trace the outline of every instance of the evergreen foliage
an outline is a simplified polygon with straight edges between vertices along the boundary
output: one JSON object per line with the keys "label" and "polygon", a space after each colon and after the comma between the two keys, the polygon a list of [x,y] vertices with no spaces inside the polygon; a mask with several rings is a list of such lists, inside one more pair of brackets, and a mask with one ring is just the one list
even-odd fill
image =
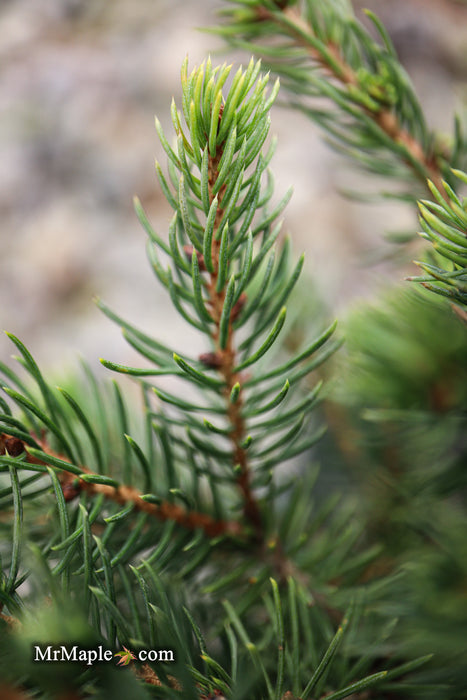
{"label": "evergreen foliage", "polygon": [[[368,9],[366,14],[380,38],[377,42],[355,17],[351,4],[346,0],[329,3],[318,0],[296,2],[273,0],[229,0],[222,12],[225,22],[214,30],[233,46],[253,50],[281,80],[282,88],[289,91],[288,105],[302,111],[322,129],[328,142],[360,168],[383,179],[385,187],[393,187],[380,194],[416,204],[425,190],[430,199],[419,201],[422,236],[431,241],[439,255],[419,263],[426,276],[413,278],[437,293],[448,297],[455,303],[465,307],[467,270],[465,201],[455,191],[458,181],[466,183],[465,168],[467,164],[467,144],[459,117],[455,115],[453,134],[449,139],[430,130],[410,80],[399,61],[390,37],[379,19]],[[360,192],[354,195],[361,198],[365,194]]]}
{"label": "evergreen foliage", "polygon": [[[433,244],[432,260],[419,262],[424,275],[415,279],[439,296],[415,288],[347,320],[347,352],[334,362],[341,340],[335,337],[336,323],[324,324],[317,337],[307,337],[306,318],[303,345],[297,348],[286,313],[305,261],[294,256],[280,219],[291,193],[276,198],[270,165],[276,143],[268,140],[270,108],[280,91],[255,59],[233,73],[230,66],[214,67],[209,59],[189,74],[187,59],[182,66],[182,105],[170,107],[176,140],[166,136],[156,118],[156,128],[167,157],[167,169],[156,163],[159,185],[174,213],[165,238],[154,231],[138,199],[134,208],[148,236],[148,255],[152,270],[188,327],[185,348],[170,348],[125,320],[98,299],[99,306],[141,356],[141,368],[101,360],[110,371],[131,376],[141,390],[139,405],[127,398],[124,383],[98,381],[84,365],[84,379],[56,389],[43,375],[28,349],[12,334],[20,371],[1,365],[4,398],[0,398],[0,627],[0,698],[142,698],[312,700],[463,697],[465,660],[465,527],[466,327],[461,323],[466,302],[466,202],[453,191],[467,150],[457,125],[449,154],[428,129],[413,90],[379,21],[370,14],[383,43],[376,43],[355,20],[347,3],[238,0],[226,3],[227,23],[217,29],[232,42],[264,56],[300,108],[318,122],[337,145],[368,169],[404,185],[404,198],[416,202],[424,185],[430,198],[419,202],[424,237]],[[68,643],[84,649],[110,648],[120,663],[33,663],[33,647]],[[352,486],[345,495],[323,488],[314,459],[330,469],[330,440],[341,471],[351,466]],[[337,390],[323,389],[319,376],[326,361],[341,379]],[[173,651],[174,661],[132,659],[143,649]],[[198,357],[190,353],[190,332],[202,338],[204,350]],[[332,108],[315,107],[313,98],[329,97]],[[325,418],[331,431],[323,442]]]}
{"label": "evergreen foliage", "polygon": [[[390,37],[379,19],[370,11],[365,11],[381,40],[376,41],[355,17],[351,3],[347,0],[326,3],[321,0],[228,0],[221,14],[225,21],[213,31],[224,36],[231,45],[255,52],[273,72],[280,76],[282,88],[290,93],[290,105],[301,110],[320,126],[333,146],[344,153],[366,171],[383,177],[386,186],[392,181],[404,187],[399,196],[413,202],[426,190],[428,177],[443,195],[442,178],[452,185],[453,179],[451,169],[464,167],[466,161],[467,147],[459,118],[455,118],[452,145],[448,148],[441,137],[430,130],[410,80],[399,61]],[[316,98],[328,99],[327,106]]]}

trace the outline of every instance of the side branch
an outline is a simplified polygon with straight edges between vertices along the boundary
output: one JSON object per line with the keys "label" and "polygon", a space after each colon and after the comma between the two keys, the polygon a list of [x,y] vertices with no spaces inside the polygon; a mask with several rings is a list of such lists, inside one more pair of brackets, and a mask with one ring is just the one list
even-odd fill
{"label": "side branch", "polygon": [[[209,537],[217,537],[222,535],[239,536],[245,536],[245,532],[240,524],[234,521],[217,520],[202,512],[186,510],[180,506],[167,501],[155,504],[144,500],[141,493],[137,489],[124,485],[115,486],[99,483],[92,483],[85,481],[74,473],[67,472],[65,468],[60,471],[59,479],[66,500],[71,500],[83,490],[92,495],[101,494],[120,505],[129,505],[131,502],[136,510],[147,514],[161,521],[174,521],[181,526],[190,530],[200,529]],[[0,454],[7,454],[14,457],[26,452],[25,461],[30,464],[47,466],[47,461],[36,457],[28,452],[27,447],[21,439],[4,434],[0,434]],[[54,453],[45,443],[41,443],[42,449],[50,455],[63,461],[68,461],[64,456]],[[85,467],[80,467],[84,474],[99,476]]]}
{"label": "side branch", "polygon": [[[314,38],[313,29],[300,14],[298,9],[287,7],[280,12],[271,12],[263,7],[258,9],[258,15],[261,20],[269,20],[281,26],[301,47],[305,48],[309,55],[323,68],[330,72],[333,77],[346,87],[361,87],[357,74],[351,66],[343,59],[338,47],[333,42],[328,42],[326,46],[326,52],[322,52],[319,48],[311,44],[307,37]],[[404,160],[418,179],[422,180],[425,187],[427,177],[432,181],[445,199],[447,199],[442,183],[443,179],[441,171],[436,162],[434,154],[425,152],[424,148],[414,136],[400,124],[398,117],[387,106],[382,106],[377,110],[372,110],[361,104],[361,109],[367,116],[371,117],[384,133],[395,143],[404,147],[408,155]]]}

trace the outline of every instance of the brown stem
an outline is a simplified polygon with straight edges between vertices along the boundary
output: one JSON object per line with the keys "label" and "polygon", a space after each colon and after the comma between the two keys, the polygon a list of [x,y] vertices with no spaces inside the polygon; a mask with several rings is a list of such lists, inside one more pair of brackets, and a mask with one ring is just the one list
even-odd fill
{"label": "brown stem", "polygon": [[[430,178],[443,197],[449,200],[442,183],[443,177],[433,155],[425,153],[421,144],[405,129],[401,125],[396,115],[389,108],[382,106],[379,110],[374,111],[362,106],[363,111],[374,120],[386,135],[396,143],[404,146],[409,156],[404,161],[423,182],[426,188],[426,178]],[[360,82],[353,68],[345,62],[337,46],[330,41],[326,46],[326,51],[331,54],[334,65],[331,65],[325,54],[307,42],[304,33],[313,36],[313,30],[296,8],[287,7],[282,12],[288,18],[287,29],[299,45],[305,48],[311,57],[324,68],[330,72],[333,77],[346,86],[360,87]],[[261,18],[280,23],[280,18],[262,7]],[[426,174],[422,177],[413,161],[416,161]]]}
{"label": "brown stem", "polygon": [[[263,530],[262,519],[259,507],[251,487],[251,474],[247,454],[242,444],[246,436],[246,428],[242,413],[244,402],[243,391],[241,386],[236,402],[232,403],[230,397],[233,388],[241,378],[235,371],[237,362],[232,322],[234,318],[235,308],[232,310],[228,328],[227,341],[223,349],[220,345],[220,320],[225,299],[226,289],[217,290],[219,263],[220,242],[217,238],[224,213],[222,202],[226,187],[224,184],[220,189],[218,195],[219,204],[215,220],[211,255],[214,269],[210,276],[208,284],[209,303],[211,308],[211,313],[215,326],[212,337],[216,350],[215,354],[219,371],[225,382],[225,388],[224,392],[227,405],[227,413],[231,429],[229,435],[233,450],[233,464],[239,471],[237,481],[244,503],[243,511],[246,520],[252,526],[255,537],[260,543],[263,539]],[[209,157],[208,172],[208,182],[210,203],[214,198],[213,190],[218,174],[218,168],[222,153],[222,147],[218,147],[216,155]]]}
{"label": "brown stem", "polygon": [[[190,530],[202,529],[208,537],[216,537],[224,534],[234,536],[244,536],[245,532],[239,523],[232,521],[216,520],[209,515],[198,511],[188,511],[176,504],[166,501],[156,504],[145,501],[141,498],[142,494],[135,488],[123,485],[117,487],[95,483],[89,483],[79,478],[76,474],[62,470],[59,477],[61,485],[66,499],[69,500],[83,491],[93,495],[102,494],[107,498],[121,505],[133,504],[135,509],[145,513],[161,521],[174,521],[181,526]],[[12,457],[26,451],[26,462],[32,464],[47,465],[47,461],[37,458],[29,453],[23,441],[5,434],[0,434],[0,455],[7,451]],[[42,449],[50,455],[66,461],[66,457],[53,452],[46,443],[40,442]],[[93,474],[88,468],[80,467],[85,474]]]}

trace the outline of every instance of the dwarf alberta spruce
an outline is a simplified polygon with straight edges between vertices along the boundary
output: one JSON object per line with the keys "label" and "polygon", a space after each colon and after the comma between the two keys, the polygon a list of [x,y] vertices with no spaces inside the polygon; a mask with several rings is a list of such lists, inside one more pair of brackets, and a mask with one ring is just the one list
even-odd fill
{"label": "dwarf alberta spruce", "polygon": [[[389,684],[426,662],[428,657],[398,663],[397,654],[383,665],[375,650],[388,643],[388,623],[366,612],[361,578],[379,550],[359,546],[363,530],[351,507],[339,507],[333,495],[316,506],[310,497],[316,469],[277,478],[273,470],[312,447],[324,431],[311,425],[312,408],[317,404],[320,383],[309,384],[309,375],[338,347],[333,324],[291,358],[281,350],[270,360],[286,319],[286,303],[301,273],[303,258],[291,265],[289,239],[282,239],[279,217],[291,192],[273,206],[273,177],[267,169],[274,150],[274,140],[262,155],[269,130],[269,109],[278,93],[278,83],[267,93],[268,76],[261,76],[259,61],[237,71],[226,89],[231,67],[213,68],[209,60],[188,75],[186,60],[182,70],[182,112],[171,104],[177,143],[173,148],[156,120],[157,131],[168,158],[168,176],[157,163],[159,184],[174,212],[167,241],[153,230],[138,200],[135,209],[149,237],[149,257],[155,274],[168,291],[176,311],[207,340],[200,358],[168,347],[128,323],[99,301],[100,308],[121,326],[129,343],[149,362],[141,369],[101,360],[106,367],[137,378],[144,398],[141,415],[129,406],[119,385],[100,385],[87,370],[92,396],[81,397],[82,389],[51,388],[23,343],[10,335],[21,355],[19,361],[34,381],[33,389],[7,366],[2,366],[6,394],[19,410],[19,418],[1,398],[0,466],[2,471],[1,508],[10,517],[2,521],[2,552],[0,660],[5,693],[31,691],[37,698],[63,697],[73,689],[77,697],[147,698],[304,700],[314,698],[337,700]],[[31,645],[60,645],[65,641],[87,649],[103,644],[128,659],[139,650],[174,650],[174,663],[131,662],[126,670],[108,666],[82,669],[67,663],[54,673],[31,662]],[[173,376],[181,389],[159,388],[156,377]],[[353,639],[363,624],[362,640],[346,647],[342,639]]]}

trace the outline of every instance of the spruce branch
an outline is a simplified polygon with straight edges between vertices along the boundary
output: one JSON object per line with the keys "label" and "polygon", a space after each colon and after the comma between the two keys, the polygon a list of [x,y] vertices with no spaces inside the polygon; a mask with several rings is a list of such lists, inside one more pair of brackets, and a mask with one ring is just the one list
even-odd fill
{"label": "spruce branch", "polygon": [[[264,156],[261,151],[269,131],[269,110],[279,90],[278,81],[267,95],[268,76],[260,76],[261,63],[251,60],[245,71],[240,67],[233,77],[227,96],[222,93],[232,66],[213,68],[210,59],[188,74],[187,59],[182,66],[182,111],[172,102],[171,114],[178,145],[173,149],[156,120],[157,131],[169,161],[169,180],[157,164],[157,173],[163,192],[175,212],[169,227],[169,246],[154,232],[138,199],[135,203],[137,213],[152,242],[149,255],[158,279],[167,287],[176,308],[187,321],[205,336],[210,348],[196,359],[168,349],[139,332],[100,303],[101,308],[128,331],[130,343],[157,367],[141,370],[103,361],[108,368],[138,376],[173,374],[197,386],[204,395],[202,403],[190,403],[173,393],[153,387],[159,399],[185,413],[179,420],[162,411],[153,413],[164,423],[187,423],[186,435],[172,433],[172,441],[182,448],[208,451],[240,494],[244,519],[256,542],[264,546],[266,534],[256,491],[266,474],[287,457],[302,453],[318,438],[297,442],[305,426],[303,408],[311,406],[320,387],[306,400],[298,371],[287,375],[296,362],[287,362],[270,373],[257,369],[277,339],[285,323],[287,301],[301,273],[303,257],[291,273],[288,269],[288,244],[283,246],[276,261],[276,243],[282,227],[276,221],[290,197],[289,191],[271,211],[268,206],[273,194],[271,175],[263,192],[261,180],[274,151],[274,140]],[[279,424],[288,431],[274,442],[264,445],[267,428]],[[298,357],[297,363],[319,348],[335,330],[333,325],[319,340]],[[171,264],[165,270],[156,249],[167,255]],[[224,420],[221,425],[214,423],[209,413]],[[202,423],[193,413],[205,412]],[[315,365],[301,369],[304,377]],[[254,383],[262,384],[260,392],[253,388]]]}
{"label": "spruce branch", "polygon": [[[408,129],[403,127],[400,116],[395,113],[393,107],[386,104],[390,100],[388,87],[381,79],[381,85],[378,85],[378,78],[382,73],[365,74],[365,80],[343,57],[339,46],[329,40],[317,45],[312,43],[313,30],[310,24],[305,21],[296,8],[286,8],[279,16],[275,14],[270,18],[283,23],[283,28],[287,27],[297,43],[305,48],[316,63],[328,72],[347,89],[348,94],[356,97],[363,115],[367,116],[397,145],[402,147],[401,157],[417,178],[430,177],[436,185],[441,183],[442,173],[436,161],[436,155],[432,152],[428,152],[424,146]],[[375,84],[370,83],[372,77]],[[377,66],[380,71],[383,67]],[[366,88],[367,92],[362,92]]]}
{"label": "spruce branch", "polygon": [[[390,39],[384,27],[372,12],[365,11],[381,36],[382,44],[378,44],[355,18],[350,3],[327,3],[320,0],[306,0],[296,3],[256,0],[246,3],[241,0],[230,0],[222,12],[224,23],[210,30],[223,36],[229,44],[255,52],[275,74],[279,75],[284,86],[292,95],[292,105],[303,111],[325,131],[333,144],[370,172],[424,185],[429,178],[446,199],[442,179],[451,180],[450,167],[459,167],[465,158],[467,149],[457,120],[452,147],[449,152],[439,144],[436,135],[429,132],[422,110],[408,78],[398,60]],[[313,100],[324,97],[333,103],[332,110],[313,106]],[[411,191],[408,196],[415,199]]]}

